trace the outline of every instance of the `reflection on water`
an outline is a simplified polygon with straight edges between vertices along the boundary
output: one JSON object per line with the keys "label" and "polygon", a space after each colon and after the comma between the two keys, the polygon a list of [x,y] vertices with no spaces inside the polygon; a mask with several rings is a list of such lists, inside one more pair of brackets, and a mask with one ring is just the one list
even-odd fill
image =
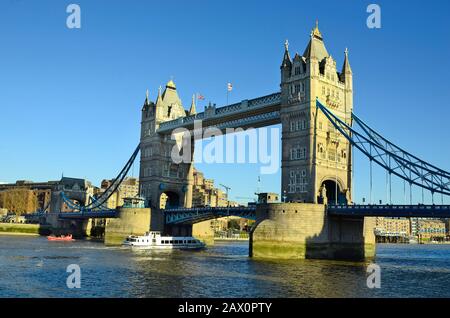
{"label": "reflection on water", "polygon": [[[65,242],[48,242],[44,237],[22,237],[1,235],[0,240],[0,297],[194,297],[418,297],[450,297],[450,249],[450,245],[378,245],[376,262],[381,268],[381,289],[368,289],[366,285],[366,263],[308,260],[286,261],[261,261],[248,258],[248,243],[221,242],[203,251],[166,251],[132,250],[120,247],[105,247],[101,243],[85,241]],[[70,264],[77,264],[82,268],[81,289],[67,289],[66,284],[66,267]]]}

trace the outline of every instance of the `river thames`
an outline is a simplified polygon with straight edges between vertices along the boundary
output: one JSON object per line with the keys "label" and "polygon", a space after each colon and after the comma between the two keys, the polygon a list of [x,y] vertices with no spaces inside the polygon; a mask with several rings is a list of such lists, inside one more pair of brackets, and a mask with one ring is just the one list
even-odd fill
{"label": "river thames", "polygon": [[[355,263],[332,261],[305,260],[289,261],[262,261],[248,258],[248,242],[219,242],[203,251],[135,251],[120,247],[105,247],[102,243],[89,241],[61,242],[48,242],[45,237],[0,235],[0,297],[450,297],[450,245],[378,245],[375,263],[381,267],[381,289],[369,289],[366,284],[367,276],[366,269],[369,263]],[[81,267],[81,289],[70,289],[66,287],[67,267],[72,263]]]}

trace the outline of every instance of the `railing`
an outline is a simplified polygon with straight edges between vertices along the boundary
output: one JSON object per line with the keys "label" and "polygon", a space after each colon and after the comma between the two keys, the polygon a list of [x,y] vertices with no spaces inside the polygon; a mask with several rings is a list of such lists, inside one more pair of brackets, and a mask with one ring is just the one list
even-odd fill
{"label": "railing", "polygon": [[375,216],[398,217],[411,217],[446,218],[450,217],[450,205],[373,205],[361,205],[357,204],[353,205],[339,205],[329,204],[327,207],[327,212],[329,215],[342,216]]}
{"label": "railing", "polygon": [[197,222],[228,216],[237,216],[244,217],[250,219],[254,219],[256,216],[256,207],[213,207],[191,208],[168,209],[164,210],[166,224],[196,223]]}

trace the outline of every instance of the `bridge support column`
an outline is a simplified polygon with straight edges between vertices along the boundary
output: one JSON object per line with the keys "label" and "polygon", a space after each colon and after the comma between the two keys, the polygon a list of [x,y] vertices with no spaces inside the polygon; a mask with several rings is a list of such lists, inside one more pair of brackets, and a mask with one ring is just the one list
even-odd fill
{"label": "bridge support column", "polygon": [[373,231],[375,224],[374,218],[354,217],[356,218],[330,217],[326,215],[325,205],[296,203],[275,203],[273,204],[258,205],[256,215],[256,224],[250,235],[250,256],[257,258],[294,259],[328,259],[361,261],[375,257],[375,236]]}
{"label": "bridge support column", "polygon": [[210,220],[205,221],[193,224],[179,225],[170,225],[166,226],[165,231],[165,235],[178,236],[192,236],[202,241],[208,245],[214,245],[214,232]]}
{"label": "bridge support column", "polygon": [[214,243],[214,231],[211,225],[211,220],[207,220],[209,221],[200,222],[192,225],[192,236],[202,241],[208,245],[213,245]]}
{"label": "bridge support column", "polygon": [[92,224],[92,219],[60,219],[58,213],[47,214],[45,223],[49,225],[49,229],[51,233],[58,236],[61,235],[72,234],[76,238],[82,238],[90,235],[91,228]]}
{"label": "bridge support column", "polygon": [[151,210],[148,208],[118,208],[118,217],[114,219],[107,219],[105,229],[105,237],[104,241],[105,245],[120,245],[128,235],[143,235],[150,230],[151,218]]}

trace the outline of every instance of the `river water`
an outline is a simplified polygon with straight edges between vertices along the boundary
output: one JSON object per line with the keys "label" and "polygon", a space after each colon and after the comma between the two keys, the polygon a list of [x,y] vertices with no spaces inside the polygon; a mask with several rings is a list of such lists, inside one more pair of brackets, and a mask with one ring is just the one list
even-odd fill
{"label": "river water", "polygon": [[[450,297],[450,245],[378,245],[375,263],[381,267],[381,288],[367,288],[367,263],[309,260],[283,261],[262,261],[248,258],[248,242],[219,242],[203,251],[136,251],[120,247],[105,247],[102,243],[89,241],[61,242],[48,242],[45,237],[0,235],[0,297]],[[78,264],[81,270],[81,289],[69,289],[66,285],[67,278],[70,274],[65,271],[70,264]]]}

